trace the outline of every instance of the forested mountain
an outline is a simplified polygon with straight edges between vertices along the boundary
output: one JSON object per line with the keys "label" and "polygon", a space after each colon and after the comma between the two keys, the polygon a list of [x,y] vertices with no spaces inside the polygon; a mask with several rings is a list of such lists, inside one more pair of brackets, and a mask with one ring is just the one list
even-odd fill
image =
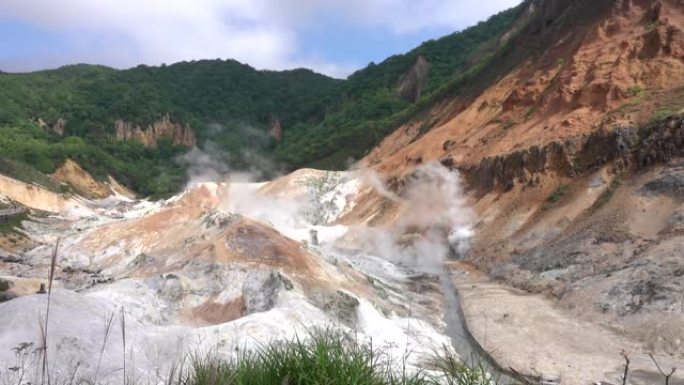
{"label": "forested mountain", "polygon": [[67,66],[54,70],[25,74],[0,74],[0,146],[3,156],[26,162],[44,172],[51,172],[68,157],[74,158],[95,175],[101,177],[112,174],[143,194],[164,194],[176,190],[183,182],[185,171],[173,159],[187,149],[175,145],[167,138],[160,138],[156,146],[145,146],[137,141],[116,141],[115,122],[122,121],[145,127],[169,114],[169,120],[191,126],[201,147],[209,139],[228,156],[237,154],[244,148],[267,153],[270,145],[264,128],[269,120],[277,117],[283,126],[309,120],[321,120],[327,107],[341,82],[306,70],[277,72],[256,70],[237,61],[209,61],[186,62],[160,67],[140,66],[122,71],[100,66],[82,65]]}
{"label": "forested mountain", "polygon": [[142,65],[125,70],[82,64],[26,74],[0,73],[0,149],[3,158],[28,164],[44,173],[51,173],[67,158],[73,158],[98,178],[111,174],[128,186],[145,195],[164,195],[177,190],[186,180],[185,166],[175,160],[191,146],[210,146],[235,168],[249,168],[254,155],[272,159],[277,166],[285,169],[306,166],[341,168],[362,157],[399,124],[419,113],[423,107],[458,86],[460,82],[478,72],[505,43],[503,36],[508,33],[525,7],[521,5],[468,29],[428,42],[405,54],[393,56],[378,64],[372,63],[343,80],[334,79],[303,69],[288,71],[259,71],[233,60],[204,60],[152,67]]}
{"label": "forested mountain", "polygon": [[460,86],[479,73],[497,52],[506,48],[506,40],[502,38],[511,31],[521,14],[526,8],[522,5],[498,14],[486,21],[460,32],[426,42],[405,54],[392,56],[379,64],[371,63],[365,68],[351,75],[340,87],[338,98],[322,122],[304,121],[285,131],[283,143],[276,148],[275,153],[278,159],[297,167],[313,165],[324,168],[338,168],[363,156],[396,127]]}

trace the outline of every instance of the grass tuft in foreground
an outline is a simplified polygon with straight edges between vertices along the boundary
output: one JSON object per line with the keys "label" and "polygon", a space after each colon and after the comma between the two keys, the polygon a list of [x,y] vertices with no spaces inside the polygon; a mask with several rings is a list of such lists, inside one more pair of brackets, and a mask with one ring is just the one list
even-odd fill
{"label": "grass tuft in foreground", "polygon": [[256,350],[243,352],[236,358],[228,360],[219,359],[214,355],[196,355],[191,360],[191,366],[186,375],[178,384],[183,385],[312,385],[316,384],[337,385],[355,384],[360,385],[427,385],[438,384],[461,385],[493,385],[497,382],[481,367],[472,368],[464,365],[450,353],[439,353],[429,371],[407,370],[406,365],[394,366],[386,350],[367,344],[359,344],[341,332],[329,329],[312,331],[310,337],[304,340],[297,338],[291,341],[273,343]]}

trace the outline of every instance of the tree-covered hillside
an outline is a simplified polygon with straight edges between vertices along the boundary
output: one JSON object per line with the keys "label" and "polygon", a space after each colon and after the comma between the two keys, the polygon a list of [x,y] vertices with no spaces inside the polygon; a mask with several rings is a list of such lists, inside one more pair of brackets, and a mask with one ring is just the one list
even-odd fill
{"label": "tree-covered hillside", "polygon": [[[379,64],[373,63],[344,80],[336,80],[304,69],[289,71],[259,71],[235,61],[205,60],[155,67],[142,65],[128,70],[117,70],[101,66],[75,65],[47,71],[23,74],[0,73],[0,156],[29,164],[45,174],[51,172],[68,157],[73,158],[98,178],[111,174],[130,187],[145,195],[165,195],[178,189],[185,181],[184,166],[175,160],[188,149],[172,145],[170,140],[162,139],[156,148],[144,147],[141,143],[114,141],[114,121],[121,120],[144,127],[168,114],[173,122],[191,125],[201,146],[208,142],[236,167],[249,167],[245,152],[272,159],[282,167],[291,168],[306,166],[341,168],[351,159],[359,159],[393,129],[452,88],[466,75],[477,71],[491,54],[500,48],[501,37],[510,30],[523,8],[522,4],[468,29],[425,43],[408,53],[391,57]],[[397,90],[419,58],[429,65],[418,100],[406,100]],[[268,124],[277,118],[283,129],[282,142],[276,143],[267,137]],[[39,127],[39,121],[52,125],[65,121],[63,134],[59,135],[49,129]]]}
{"label": "tree-covered hillside", "polygon": [[[364,69],[353,74],[341,85],[341,93],[322,122],[302,122],[286,131],[283,142],[275,151],[277,158],[295,167],[312,165],[323,168],[339,168],[353,160],[359,159],[395,128],[456,86],[464,76],[471,76],[482,68],[484,63],[500,46],[501,37],[509,30],[525,8],[523,4],[517,7],[500,13],[477,25],[436,40],[426,42],[406,54],[392,56],[379,64],[372,63]],[[426,84],[419,100],[413,104],[401,97],[397,91],[402,78],[409,72],[420,56],[430,64]]]}
{"label": "tree-covered hillside", "polygon": [[0,124],[11,124],[30,118],[53,122],[60,118],[67,120],[66,134],[92,138],[104,134],[110,134],[115,120],[120,119],[144,125],[152,122],[168,112],[174,120],[190,123],[201,133],[206,124],[236,121],[253,124],[267,121],[272,114],[285,122],[322,118],[325,107],[341,82],[305,69],[290,71],[257,71],[250,67],[232,60],[205,60],[193,62],[183,62],[168,66],[152,67],[142,65],[128,70],[119,71],[102,66],[80,65],[68,66],[53,70],[24,74],[0,74]]}
{"label": "tree-covered hillside", "polygon": [[[259,71],[235,61],[212,60],[180,63],[168,66],[155,67],[141,66],[121,71],[101,66],[77,65],[27,74],[0,74],[0,156],[22,161],[45,173],[51,172],[68,157],[74,158],[98,178],[110,174],[144,195],[163,195],[177,190],[184,183],[185,173],[175,158],[187,149],[172,146],[170,142],[161,140],[156,148],[147,148],[136,142],[113,141],[115,121],[121,119],[144,127],[168,113],[173,121],[191,124],[201,146],[210,141],[227,162],[244,163],[241,152],[247,149],[267,157],[272,146],[267,137],[267,125],[270,119],[277,118],[285,125],[322,119],[331,99],[337,92],[341,81],[301,69],[281,72]],[[61,119],[66,121],[63,136],[37,126],[39,119],[52,126]]]}

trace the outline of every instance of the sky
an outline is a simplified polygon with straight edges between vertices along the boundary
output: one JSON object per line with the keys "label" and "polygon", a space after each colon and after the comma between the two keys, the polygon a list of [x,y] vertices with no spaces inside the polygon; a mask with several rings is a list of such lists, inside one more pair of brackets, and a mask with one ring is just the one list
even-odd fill
{"label": "sky", "polygon": [[475,24],[498,12],[519,4],[521,0],[0,0],[0,70],[8,72],[25,72],[78,63],[101,64],[117,68],[129,68],[139,64],[156,65],[203,59],[235,59],[259,69],[278,70],[305,67],[332,76],[342,78],[373,61],[377,63],[389,56],[408,51],[424,41],[442,36]]}

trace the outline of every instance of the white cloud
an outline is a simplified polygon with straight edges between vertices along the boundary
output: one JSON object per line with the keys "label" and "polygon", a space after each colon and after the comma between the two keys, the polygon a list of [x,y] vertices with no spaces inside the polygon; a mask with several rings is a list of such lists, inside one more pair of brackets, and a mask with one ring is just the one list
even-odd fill
{"label": "white cloud", "polygon": [[118,0],[114,1],[70,0],[51,1],[33,0],[4,0],[0,5],[0,12],[51,30],[73,33],[79,39],[95,43],[103,38],[107,45],[96,48],[94,54],[99,55],[121,51],[121,47],[128,47],[133,56],[122,61],[135,60],[131,65],[141,62],[153,64],[183,60],[234,57],[262,68],[276,68],[284,66],[295,48],[294,35],[290,31],[264,23],[248,1],[237,1],[223,2],[212,0],[187,1],[183,0]]}
{"label": "white cloud", "polygon": [[[348,63],[331,63],[319,58],[301,57],[297,33],[304,26],[332,19],[339,23],[366,28],[380,28],[394,34],[404,34],[432,28],[460,29],[500,10],[517,4],[520,0],[490,0],[477,2],[470,0],[190,0],[1,0],[0,15],[20,20],[57,33],[67,33],[83,45],[82,49],[51,56],[49,60],[94,62],[124,67],[140,63],[155,64],[207,58],[234,58],[259,68],[280,69],[306,66],[322,72],[338,76],[345,75],[353,69]],[[326,25],[327,29],[338,25]]]}
{"label": "white cloud", "polygon": [[489,0],[485,1],[469,0],[328,0],[324,1],[308,0],[283,0],[279,1],[263,0],[256,0],[257,7],[269,12],[270,16],[282,20],[297,21],[301,22],[319,14],[327,14],[332,13],[348,22],[367,26],[384,28],[395,33],[409,33],[432,28],[449,28],[456,30],[480,21],[495,13],[519,4],[522,0]]}

